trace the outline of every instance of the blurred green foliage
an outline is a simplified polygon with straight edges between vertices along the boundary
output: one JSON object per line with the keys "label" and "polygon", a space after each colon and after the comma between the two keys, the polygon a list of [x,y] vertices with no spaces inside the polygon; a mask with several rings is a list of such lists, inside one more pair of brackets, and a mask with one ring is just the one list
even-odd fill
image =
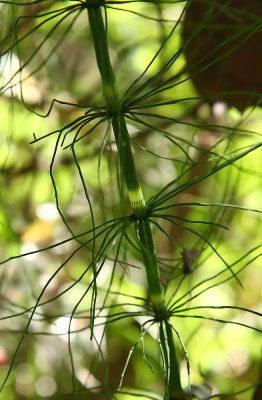
{"label": "blurred green foliage", "polygon": [[[57,22],[53,19],[41,25],[55,11],[79,2],[42,1],[17,7],[14,3],[0,2],[1,59],[0,78],[3,89],[0,101],[1,118],[0,137],[1,181],[0,202],[0,261],[12,258],[1,266],[0,377],[4,377],[13,361],[13,370],[0,396],[5,400],[46,398],[59,399],[106,399],[117,389],[127,360],[133,349],[123,380],[123,392],[113,395],[120,400],[128,400],[134,397],[138,390],[163,393],[163,380],[156,328],[144,301],[148,296],[141,256],[133,246],[134,234],[131,228],[122,244],[116,265],[117,244],[113,242],[97,280],[97,314],[94,340],[90,340],[90,306],[93,291],[87,289],[92,279],[92,268],[88,268],[93,256],[91,243],[70,257],[80,244],[74,239],[57,246],[52,245],[92,229],[91,213],[70,148],[58,147],[53,169],[57,199],[49,172],[58,133],[32,144],[33,134],[39,138],[70,123],[91,105],[102,106],[103,102],[99,79],[85,11],[74,22],[75,13],[52,30]],[[163,232],[155,227],[155,241],[162,268],[162,278],[170,304],[184,295],[185,311],[173,316],[172,322],[186,345],[191,367],[191,379],[194,384],[209,383],[215,392],[230,393],[239,391],[258,382],[261,353],[261,318],[245,310],[261,311],[261,213],[251,210],[261,210],[261,184],[262,156],[259,148],[233,164],[179,194],[170,203],[198,203],[198,205],[173,206],[167,211],[181,220],[210,221],[226,226],[228,230],[212,225],[194,224],[190,227],[209,240],[235,272],[243,268],[239,276],[244,289],[233,279],[218,285],[224,279],[232,277],[228,271],[210,281],[203,282],[225,268],[225,264],[201,236],[162,220],[161,225],[177,244],[177,250]],[[249,107],[242,113],[232,107],[218,113],[205,97],[200,98],[189,79],[171,89],[154,95],[154,103],[164,103],[185,98],[189,100],[152,108],[148,100],[137,105],[137,112],[155,114],[144,117],[145,125],[128,117],[137,169],[147,200],[171,180],[179,177],[179,183],[188,181],[258,142],[261,135],[261,107]],[[142,73],[181,13],[185,2],[149,3],[115,3],[108,5],[108,37],[111,56],[121,94]],[[111,134],[101,147],[107,127],[106,121],[77,144],[76,151],[91,202],[96,225],[131,212],[125,204],[126,197],[119,171],[115,144]],[[154,75],[183,43],[180,24],[163,51],[145,74],[145,79]],[[200,249],[192,273],[177,287],[183,276],[181,253],[182,249]],[[16,350],[34,306],[43,288],[42,305],[37,308],[17,355]],[[177,61],[159,80],[168,78],[185,68],[185,59],[182,53]],[[53,98],[83,106],[84,110],[65,104],[55,104],[47,118],[38,115],[47,113]],[[227,399],[252,400],[252,390],[226,397]],[[219,307],[226,305],[243,309],[194,309],[194,307]],[[182,361],[183,386],[187,386],[186,362]],[[16,63],[24,66],[16,78],[12,78]],[[97,250],[103,245],[103,235],[95,240]],[[215,286],[194,299],[194,295],[210,285]],[[162,398],[155,394],[141,394],[139,398]],[[180,360],[186,358],[176,337]],[[65,145],[72,143],[74,132],[66,136]],[[167,138],[175,139],[184,149],[184,153]],[[84,295],[71,322],[69,316]],[[4,84],[11,79],[17,79],[13,88]],[[67,264],[54,276],[55,270],[69,258]],[[235,208],[219,206],[220,203],[235,204]],[[188,75],[186,71],[178,80],[182,82]],[[230,322],[237,322],[258,330],[254,330]],[[59,209],[71,230],[63,223]],[[196,164],[185,173],[192,160]],[[73,390],[72,375],[77,379]],[[19,24],[12,25],[20,14]],[[161,82],[152,82],[150,89]]]}

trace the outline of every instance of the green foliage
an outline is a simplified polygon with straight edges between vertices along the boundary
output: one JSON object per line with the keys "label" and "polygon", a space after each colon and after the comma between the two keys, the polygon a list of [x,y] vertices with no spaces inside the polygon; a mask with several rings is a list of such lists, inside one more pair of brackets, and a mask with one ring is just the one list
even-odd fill
{"label": "green foliage", "polygon": [[[202,23],[189,21],[190,10],[198,1],[115,1],[0,1],[0,47],[1,125],[0,148],[1,170],[0,213],[1,284],[0,397],[6,400],[39,398],[64,399],[200,399],[225,398],[251,400],[260,383],[261,291],[261,126],[260,89],[246,89],[250,77],[246,74],[242,89],[228,88],[207,93],[197,79],[220,63],[221,58],[226,61],[242,46],[235,41],[244,35],[243,43],[261,33],[261,19],[252,8],[247,12],[248,22],[239,24],[237,34],[224,37],[205,55],[191,60],[192,45],[202,32],[213,32],[215,38],[228,29],[228,25],[215,18],[224,14],[238,20],[244,16],[238,0],[204,2],[207,8]],[[215,71],[214,83],[221,81],[221,71]],[[253,55],[262,54],[261,43]]]}

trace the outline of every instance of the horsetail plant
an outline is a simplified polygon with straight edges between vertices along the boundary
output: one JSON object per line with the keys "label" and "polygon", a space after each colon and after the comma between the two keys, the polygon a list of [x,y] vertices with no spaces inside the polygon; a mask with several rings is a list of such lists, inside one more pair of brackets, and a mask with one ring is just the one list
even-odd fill
{"label": "horsetail plant", "polygon": [[137,177],[134,161],[130,144],[130,140],[119,95],[117,91],[115,76],[110,61],[107,44],[107,39],[101,11],[101,4],[87,1],[88,12],[90,27],[95,49],[97,62],[101,77],[104,95],[108,111],[111,119],[118,151],[121,169],[127,189],[133,214],[136,221],[138,236],[141,246],[141,250],[146,270],[147,279],[150,296],[156,319],[160,321],[160,341],[163,351],[164,357],[164,361],[169,372],[168,381],[168,397],[171,399],[181,399],[185,397],[181,386],[179,368],[171,329],[168,322],[168,313],[164,303],[164,299],[159,270],[152,234],[144,198],[140,184]]}
{"label": "horsetail plant", "polygon": [[[27,320],[22,329],[18,322],[14,330],[3,329],[4,333],[19,334],[18,343],[2,379],[0,396],[8,400],[13,398],[8,385],[27,341],[33,336],[67,336],[68,357],[61,374],[71,374],[72,388],[66,382],[57,391],[54,379],[47,380],[54,389],[49,391],[41,388],[41,379],[25,388],[18,379],[15,384],[21,398],[35,399],[35,392],[41,397],[53,398],[129,400],[133,398],[173,400],[212,399],[226,394],[213,394],[211,384],[220,386],[234,396],[259,393],[260,379],[236,390],[205,378],[204,384],[199,371],[196,385],[191,384],[192,361],[187,347],[199,347],[199,364],[205,338],[201,323],[208,321],[249,329],[254,335],[262,333],[258,322],[262,314],[248,305],[225,305],[222,293],[215,290],[225,285],[231,296],[234,290],[239,298],[245,286],[243,275],[251,264],[255,264],[262,254],[260,242],[254,244],[247,240],[249,248],[243,255],[235,243],[234,234],[242,240],[244,233],[228,231],[234,224],[235,213],[246,212],[258,225],[261,210],[246,203],[238,205],[242,183],[253,175],[261,179],[257,165],[262,159],[257,156],[253,171],[245,162],[258,153],[262,144],[257,126],[252,127],[252,119],[259,120],[261,94],[252,85],[247,88],[220,85],[221,76],[213,69],[223,60],[231,60],[232,54],[261,31],[261,18],[256,16],[252,4],[247,14],[248,23],[233,24],[245,18],[240,0],[208,0],[202,4],[199,0],[142,1],[86,0],[53,1],[38,0],[34,1],[0,1],[1,11],[6,18],[6,24],[2,24],[1,65],[3,102],[11,98],[11,104],[21,103],[39,119],[50,120],[55,111],[61,116],[64,125],[41,135],[33,133],[32,145],[53,141],[49,173],[57,211],[68,235],[51,244],[50,233],[43,241],[44,229],[52,229],[43,216],[39,246],[35,237],[30,239],[36,246],[17,255],[9,254],[1,263],[21,262],[50,254],[56,260],[63,255],[58,268],[48,276],[41,286],[30,272],[30,296],[21,303],[3,290],[4,312],[0,320]],[[45,69],[56,76],[55,57],[59,58],[59,47],[72,45],[65,42],[71,33],[74,41],[71,51],[77,55],[72,75],[71,97],[69,101],[52,98],[50,107],[44,99],[28,101],[24,90],[29,81],[37,77],[41,83]],[[125,89],[120,77],[130,65],[120,64],[117,72],[110,50],[110,34],[114,26],[114,14],[130,16],[128,21],[141,20],[148,31],[153,24],[152,37],[139,30],[122,50],[124,56],[134,58],[137,48],[151,51],[148,61],[130,71],[130,85]],[[98,84],[92,95],[83,93],[84,84],[80,84],[84,100],[74,100],[77,71],[81,70],[83,63],[78,61],[77,39],[85,43],[79,54],[86,52],[86,35],[94,50],[91,75],[99,74]],[[110,377],[114,371],[110,364],[110,349],[114,348],[114,328],[117,324],[128,330],[138,326],[141,334],[136,342],[132,336],[129,353],[122,351],[125,357],[117,385]],[[157,380],[137,389],[134,378],[130,389],[123,386],[130,369],[131,360],[141,343],[143,360]],[[124,289],[133,279],[126,277],[128,270],[139,269],[141,264],[145,270],[145,286],[142,295]],[[208,43],[208,33],[214,29],[218,36],[229,28],[235,31],[210,47],[203,38],[201,44],[209,49],[196,57],[197,49],[191,46],[204,32]],[[148,185],[146,172],[153,159],[154,177],[162,173],[160,183]],[[40,324],[54,324],[67,319],[67,333],[52,333],[52,328]],[[197,79],[214,72],[214,90],[206,89]],[[73,210],[77,210],[80,190],[85,200],[85,212],[75,219]],[[64,164],[71,174],[59,190],[59,170]],[[98,162],[98,187],[91,183],[95,167],[88,169],[93,159]],[[74,191],[64,211],[63,195],[71,185]],[[89,337],[81,347],[74,337],[87,332]],[[25,244],[30,233],[37,224],[33,224],[20,235]],[[88,360],[88,376],[83,380],[84,352]],[[3,166],[4,174],[8,172],[9,148]],[[241,312],[248,316],[239,320],[231,312]],[[198,21],[194,6],[204,12]],[[103,165],[106,152],[108,169],[106,177]],[[206,371],[216,371],[214,359]],[[225,312],[220,318],[209,313],[219,311]],[[66,72],[59,85],[66,87]],[[9,195],[2,195],[3,210]],[[250,228],[250,236],[257,242],[256,233]],[[201,94],[197,94],[190,81],[194,82]],[[220,299],[207,297],[213,291]],[[125,340],[130,341],[130,333],[125,333]],[[40,149],[49,153],[49,145]],[[67,118],[65,109],[71,110]]]}

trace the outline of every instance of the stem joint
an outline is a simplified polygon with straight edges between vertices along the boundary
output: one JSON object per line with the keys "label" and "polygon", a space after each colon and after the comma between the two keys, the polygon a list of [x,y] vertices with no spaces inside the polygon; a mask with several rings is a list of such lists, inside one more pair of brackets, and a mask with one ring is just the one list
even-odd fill
{"label": "stem joint", "polygon": [[90,8],[95,8],[99,7],[104,6],[105,3],[104,0],[86,0],[86,6],[83,8],[92,9]]}

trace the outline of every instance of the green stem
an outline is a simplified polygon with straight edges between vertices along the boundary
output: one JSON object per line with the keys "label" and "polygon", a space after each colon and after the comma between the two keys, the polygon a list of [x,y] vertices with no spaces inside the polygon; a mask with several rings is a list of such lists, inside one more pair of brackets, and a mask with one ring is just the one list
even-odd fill
{"label": "green stem", "polygon": [[127,128],[125,120],[123,114],[118,114],[113,116],[112,117],[112,124],[116,141],[122,173],[126,184],[129,197],[131,205],[133,212],[136,217],[140,217],[146,215],[147,210],[146,209],[145,202],[140,184],[137,177],[134,160],[130,144],[129,134]]}
{"label": "green stem", "polygon": [[100,72],[103,86],[104,95],[111,118],[113,129],[118,150],[121,168],[127,188],[133,212],[138,219],[138,232],[143,256],[146,269],[148,283],[152,302],[155,310],[164,312],[164,299],[160,279],[159,268],[155,252],[155,249],[149,222],[146,217],[146,209],[143,195],[140,184],[137,177],[134,160],[130,144],[129,135],[122,110],[121,103],[117,89],[114,73],[111,64],[108,49],[106,33],[100,7],[94,5],[88,9],[89,22],[94,44],[98,67]]}
{"label": "green stem", "polygon": [[[119,100],[119,96],[118,91],[115,84],[115,77],[114,72],[111,65],[109,53],[108,48],[107,38],[100,6],[93,6],[88,8],[89,23],[93,39],[97,63],[100,73],[102,81],[104,94],[108,109],[111,114],[118,114],[121,110],[121,104]],[[91,2],[87,0],[87,5]]]}
{"label": "green stem", "polygon": [[166,320],[160,322],[159,329],[160,341],[163,354],[164,363],[166,372],[166,376],[168,389],[168,400],[185,400],[186,396],[182,388],[180,378],[179,365],[176,353],[171,324]]}
{"label": "green stem", "polygon": [[140,184],[137,177],[129,136],[124,116],[122,110],[122,106],[116,84],[114,72],[111,65],[108,49],[106,33],[102,16],[101,10],[99,6],[93,6],[88,8],[89,22],[94,44],[97,62],[102,81],[104,95],[109,113],[111,117],[113,129],[118,150],[122,173],[126,184],[131,205],[133,212],[136,217],[146,215],[146,211],[145,202]]}
{"label": "green stem", "polygon": [[167,319],[167,313],[164,302],[164,297],[160,277],[159,267],[155,251],[155,247],[152,235],[150,224],[147,218],[140,218],[137,223],[138,232],[138,236],[140,240],[141,247],[144,263],[145,264],[150,295],[154,310],[157,318],[162,319],[162,318]]}
{"label": "green stem", "polygon": [[146,270],[148,285],[151,299],[156,319],[160,321],[160,341],[164,356],[164,362],[169,371],[168,387],[169,399],[177,400],[181,400],[183,392],[181,387],[178,362],[176,356],[175,345],[173,339],[172,331],[168,321],[168,313],[165,305],[158,264],[150,224],[147,215],[147,211],[141,187],[137,177],[134,160],[131,148],[129,136],[116,83],[114,72],[111,64],[108,49],[107,38],[100,6],[98,0],[86,0],[90,27],[94,44],[97,62],[101,77],[103,87],[103,91],[107,107],[111,119],[119,156],[121,169],[126,185],[133,213],[137,220],[136,224],[138,237],[140,241],[141,250]]}

